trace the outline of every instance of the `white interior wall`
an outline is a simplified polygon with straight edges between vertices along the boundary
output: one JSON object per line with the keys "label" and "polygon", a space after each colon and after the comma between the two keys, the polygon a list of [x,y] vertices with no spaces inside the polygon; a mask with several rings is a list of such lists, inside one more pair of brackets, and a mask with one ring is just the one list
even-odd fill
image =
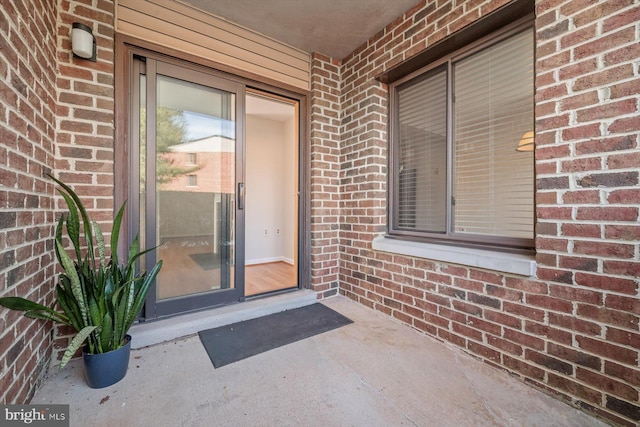
{"label": "white interior wall", "polygon": [[293,148],[293,124],[266,119],[256,116],[246,115],[246,145],[245,216],[245,265],[277,261],[293,262],[294,232],[294,195],[293,186],[295,166]]}
{"label": "white interior wall", "polygon": [[297,202],[296,193],[297,195],[297,174],[296,170],[297,160],[297,153],[296,148],[297,142],[296,133],[297,129],[295,117],[294,115],[284,123],[284,139],[285,143],[284,152],[284,171],[285,175],[283,192],[284,194],[284,199],[283,203],[284,209],[283,245],[282,250],[286,261],[293,264],[295,259],[295,242],[297,237],[295,233],[297,216],[296,214]]}

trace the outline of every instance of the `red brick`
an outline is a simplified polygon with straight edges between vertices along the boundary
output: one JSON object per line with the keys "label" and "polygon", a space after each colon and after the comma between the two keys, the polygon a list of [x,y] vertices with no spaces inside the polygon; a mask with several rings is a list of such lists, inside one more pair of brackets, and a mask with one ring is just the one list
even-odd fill
{"label": "red brick", "polygon": [[538,219],[559,220],[567,220],[572,219],[572,209],[569,207],[561,207],[538,207],[536,210],[536,215]]}
{"label": "red brick", "polygon": [[634,401],[638,401],[638,393],[634,388],[619,381],[614,380],[598,373],[582,368],[577,368],[576,373],[576,379],[580,380],[588,384],[613,395],[629,400]]}
{"label": "red brick", "polygon": [[581,237],[590,238],[600,238],[602,235],[601,226],[593,224],[584,224],[566,223],[561,225],[561,232],[563,236]]}
{"label": "red brick", "polygon": [[[614,16],[608,18],[604,21],[603,26],[603,31],[606,32],[616,29],[628,24],[633,23],[640,21],[640,7],[636,7],[624,11]],[[625,1],[626,4],[630,3],[629,1]]]}
{"label": "red brick", "polygon": [[528,349],[525,349],[525,355],[526,359],[531,361],[537,364],[553,370],[566,375],[573,375],[574,369],[572,365],[559,359],[554,358],[542,353]]}
{"label": "red brick", "polygon": [[637,370],[631,367],[625,366],[606,360],[604,363],[604,373],[612,377],[620,379],[628,383],[637,387],[640,387],[640,377]]}
{"label": "red brick", "polygon": [[[545,313],[544,310],[534,308],[524,305],[515,304],[507,302],[503,303],[503,308],[506,313],[510,313],[517,316],[525,317],[530,319],[539,321],[543,321],[545,317]],[[512,318],[511,326],[514,327],[519,328],[521,323],[517,318]],[[497,316],[500,320],[498,322],[502,323],[501,316]]]}
{"label": "red brick", "polygon": [[[573,284],[573,272],[569,270],[564,270],[539,266],[536,272],[538,279],[556,282],[560,283]],[[539,302],[545,301],[545,297],[541,296],[534,295],[530,296],[527,296],[527,299],[537,297]]]}
{"label": "red brick", "polygon": [[[501,312],[494,311],[487,309],[484,313],[484,318],[488,321],[506,326],[510,328],[517,329],[522,329],[522,320],[517,317]],[[522,311],[535,317],[535,310],[531,311],[527,311],[526,309]],[[516,310],[509,311],[517,315],[520,313]],[[505,302],[505,306],[509,304]],[[518,307],[526,308],[522,306]]]}
{"label": "red brick", "polygon": [[[577,121],[581,123],[624,115],[633,113],[637,111],[637,104],[635,99],[626,99],[616,102],[612,102],[604,105],[583,109],[577,111]],[[613,123],[609,128],[612,131],[616,131]]]}
{"label": "red brick", "polygon": [[600,204],[600,191],[587,189],[587,190],[581,189],[583,190],[571,191],[566,191],[562,196],[562,200],[565,204],[572,205]]}
{"label": "red brick", "polygon": [[572,340],[572,333],[552,326],[540,324],[541,323],[527,321],[525,324],[525,331],[536,336],[547,338],[552,341],[556,342],[570,345]]}
{"label": "red brick", "polygon": [[598,259],[593,257],[562,256],[559,259],[558,268],[566,269],[595,272],[598,270]]}
{"label": "red brick", "polygon": [[602,360],[598,357],[578,351],[574,349],[551,342],[548,345],[548,350],[549,354],[553,355],[559,358],[559,359],[569,361],[576,364],[599,371],[602,365]]}
{"label": "red brick", "polygon": [[[587,289],[578,288],[572,285],[571,286],[550,284],[550,295],[555,297],[572,301],[577,301],[597,305],[603,305],[603,293],[598,291]],[[576,284],[584,286],[588,286],[589,281],[582,276],[593,276],[579,272],[575,272]],[[594,288],[598,286],[590,286]]]}
{"label": "red brick", "polygon": [[573,395],[582,400],[596,404],[600,404],[602,401],[602,393],[599,391],[577,382],[574,380],[565,376],[557,375],[549,372],[548,379],[548,383],[550,387],[560,389]]}
{"label": "red brick", "polygon": [[614,154],[607,157],[607,162],[608,169],[636,168],[640,163],[640,152],[636,152],[634,153],[618,154]]}
{"label": "red brick", "polygon": [[577,92],[578,91],[593,89],[611,84],[622,80],[632,78],[633,76],[633,68],[631,64],[625,64],[612,68],[606,69],[600,72],[595,73],[582,77],[577,78],[573,86],[573,90]]}
{"label": "red brick", "polygon": [[574,241],[574,253],[579,254],[608,257],[608,258],[615,257],[613,258],[631,259],[634,257],[635,249],[633,245],[628,245],[617,243],[611,243],[596,241]]}
{"label": "red brick", "polygon": [[578,316],[592,319],[606,324],[619,326],[624,328],[631,329],[638,328],[640,321],[639,317],[632,314],[632,313],[621,311],[616,308],[601,307],[583,304],[578,304],[577,313]]}
{"label": "red brick", "polygon": [[613,121],[608,127],[608,131],[614,133],[633,132],[638,130],[640,125],[640,120],[637,115],[633,117],[621,118]]}
{"label": "red brick", "polygon": [[[583,319],[575,317],[571,315],[565,315],[557,313],[549,313],[549,322],[553,325],[565,328],[581,334],[585,334],[589,336],[601,336],[603,328],[600,324]],[[571,339],[563,341],[557,341],[571,346],[572,343]]]}
{"label": "red brick", "polygon": [[563,141],[567,141],[582,140],[590,138],[597,138],[601,136],[601,129],[599,123],[593,123],[591,124],[583,124],[585,125],[578,124],[574,126],[562,130],[562,137]]}
{"label": "red brick", "polygon": [[610,341],[634,348],[640,349],[640,333],[631,331],[614,328],[607,328],[606,339]]}
{"label": "red brick", "polygon": [[456,322],[452,322],[452,328],[451,328],[453,332],[471,339],[477,341],[482,341],[482,333],[474,329]]}
{"label": "red brick", "polygon": [[605,302],[605,305],[609,308],[640,314],[640,300],[637,298],[615,295],[607,295]]}
{"label": "red brick", "polygon": [[575,17],[575,22],[577,26],[584,25],[612,14],[633,4],[633,0],[618,0],[614,1],[593,4],[592,2],[587,5],[592,7],[583,7],[582,10],[575,10],[580,13]]}
{"label": "red brick", "polygon": [[638,352],[597,339],[577,335],[576,340],[580,348],[588,352],[603,356],[609,359],[628,364],[638,364]]}
{"label": "red brick", "polygon": [[619,240],[623,240],[636,241],[640,239],[640,226],[634,226],[630,225],[626,226],[620,225],[605,225],[605,238]]}
{"label": "red brick", "polygon": [[[596,24],[587,27],[581,28],[571,32],[560,38],[561,49],[565,49],[588,41],[596,36]],[[586,72],[583,72],[579,74],[586,74]],[[581,48],[579,46],[573,49]]]}
{"label": "red brick", "polygon": [[497,351],[488,347],[472,341],[469,341],[467,347],[469,351],[486,359],[499,362],[501,359],[500,352]]}
{"label": "red brick", "polygon": [[579,143],[576,144],[576,155],[584,155],[631,149],[636,147],[635,139],[633,139],[629,136],[622,136],[618,137],[592,139],[588,141]]}
{"label": "red brick", "polygon": [[604,206],[606,207],[579,207],[577,212],[576,219],[590,221],[635,221],[638,217],[638,208],[632,207]]}
{"label": "red brick", "polygon": [[640,277],[640,262],[629,261],[603,260],[603,273],[608,274],[624,275],[634,277]]}
{"label": "red brick", "polygon": [[556,311],[568,313],[572,313],[573,308],[572,302],[561,299],[548,296],[540,295],[526,295],[526,302],[531,305]]}
{"label": "red brick", "polygon": [[527,377],[535,379],[542,381],[545,375],[545,371],[522,360],[517,358],[510,357],[506,355],[503,355],[503,360],[506,367]]}
{"label": "red brick", "polygon": [[[583,286],[600,289],[607,291],[636,295],[639,287],[635,280],[622,278],[577,272],[575,275],[576,284]],[[585,301],[583,302],[599,303],[602,301]]]}
{"label": "red brick", "polygon": [[617,46],[635,41],[635,28],[631,27],[627,27],[617,32],[609,34],[596,38],[592,41],[575,47],[573,50],[574,56],[574,60],[579,60],[588,56],[594,55],[610,49],[613,46]]}
{"label": "red brick", "polygon": [[487,343],[493,347],[497,348],[503,351],[505,351],[516,356],[522,356],[524,353],[522,346],[514,343],[495,336],[487,335]]}

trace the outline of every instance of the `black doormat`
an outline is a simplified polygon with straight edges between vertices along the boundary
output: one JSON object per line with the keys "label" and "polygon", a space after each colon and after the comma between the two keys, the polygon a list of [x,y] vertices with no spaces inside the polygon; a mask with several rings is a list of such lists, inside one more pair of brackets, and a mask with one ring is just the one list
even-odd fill
{"label": "black doormat", "polygon": [[350,319],[320,303],[316,303],[311,305],[232,324],[199,332],[200,339],[204,346],[215,368],[223,366],[299,340],[313,336],[352,323]]}
{"label": "black doormat", "polygon": [[207,270],[217,269],[220,268],[220,256],[216,254],[207,252],[208,253],[202,253],[188,254],[202,269]]}

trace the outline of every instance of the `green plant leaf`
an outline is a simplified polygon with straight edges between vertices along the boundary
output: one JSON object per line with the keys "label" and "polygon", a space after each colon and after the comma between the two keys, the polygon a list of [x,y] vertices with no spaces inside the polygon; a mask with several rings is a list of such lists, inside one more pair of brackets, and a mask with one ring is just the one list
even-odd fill
{"label": "green plant leaf", "polygon": [[111,255],[112,260],[115,265],[118,265],[118,259],[117,254],[119,238],[120,231],[121,225],[125,210],[126,200],[120,208],[115,217],[113,222],[110,241]]}
{"label": "green plant leaf", "polygon": [[0,299],[0,305],[12,310],[25,311],[24,315],[28,317],[33,318],[53,321],[61,324],[70,325],[69,321],[63,313],[60,313],[48,307],[21,297],[5,297]]}
{"label": "green plant leaf", "polygon": [[100,260],[100,265],[105,268],[106,264],[106,249],[103,234],[99,226],[95,220],[93,222],[93,227],[96,239],[97,247]]}
{"label": "green plant leaf", "polygon": [[70,283],[71,291],[78,305],[80,312],[80,317],[84,325],[89,325],[85,296],[73,261],[65,251],[60,242],[56,241],[57,248],[60,254],[60,262],[62,265],[66,275],[69,279]]}
{"label": "green plant leaf", "polygon": [[[93,248],[93,242],[91,228],[91,224],[88,215],[84,206],[78,195],[66,184],[50,175],[49,176],[50,178],[66,191],[73,200],[75,204],[81,215],[84,228],[84,231],[87,248],[87,256],[93,265],[95,258]],[[80,256],[77,257],[80,259]]]}
{"label": "green plant leaf", "polygon": [[127,302],[128,294],[127,290],[131,283],[125,283],[115,291],[113,296],[114,314],[114,341],[121,341],[126,333],[125,323]]}
{"label": "green plant leaf", "polygon": [[69,345],[63,356],[61,360],[60,369],[62,369],[67,364],[84,342],[98,327],[96,326],[87,326],[78,332]]}
{"label": "green plant leaf", "polygon": [[81,314],[72,294],[64,287],[62,285],[65,281],[68,282],[68,278],[65,276],[60,278],[58,285],[56,287],[57,299],[60,306],[68,318],[71,326],[77,331],[81,330],[83,326],[81,322]]}
{"label": "green plant leaf", "polygon": [[[72,198],[66,193],[59,190],[59,192],[63,197],[68,207],[68,211],[67,215],[63,215],[64,219],[66,216],[66,225],[67,233],[76,253],[76,256],[79,260],[81,256],[80,235],[80,223],[77,208]],[[62,239],[60,234],[60,241],[62,244]]]}
{"label": "green plant leaf", "polygon": [[114,341],[113,328],[113,321],[111,315],[108,313],[106,313],[103,319],[100,332],[100,345],[101,351],[106,351],[106,349],[113,350],[118,349],[118,344]]}
{"label": "green plant leaf", "polygon": [[35,310],[51,310],[50,308],[43,305],[26,299],[21,297],[4,297],[0,299],[0,305],[5,307],[9,309],[22,311]]}
{"label": "green plant leaf", "polygon": [[[59,241],[62,242],[62,233],[64,221],[64,215],[62,215],[59,219],[56,226],[55,235],[55,241]],[[57,245],[54,245],[56,259],[59,261],[60,257]]]}
{"label": "green plant leaf", "polygon": [[59,323],[67,325],[72,326],[70,322],[66,318],[62,317],[59,313],[39,310],[37,311],[27,311],[24,313],[25,317],[26,317]]}
{"label": "green plant leaf", "polygon": [[141,285],[138,290],[135,300],[124,322],[124,330],[127,332],[135,320],[136,316],[140,313],[145,302],[147,294],[162,266],[163,263],[161,259],[149,273],[143,276]]}

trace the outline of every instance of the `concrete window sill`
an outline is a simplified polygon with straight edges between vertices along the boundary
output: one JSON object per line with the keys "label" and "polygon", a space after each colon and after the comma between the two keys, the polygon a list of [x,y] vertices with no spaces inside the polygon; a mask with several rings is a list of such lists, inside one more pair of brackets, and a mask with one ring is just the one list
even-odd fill
{"label": "concrete window sill", "polygon": [[378,236],[371,242],[374,250],[452,263],[529,277],[534,277],[536,273],[536,263],[534,257],[529,255],[506,253],[484,249],[464,248],[431,243],[416,242],[389,238],[385,236]]}

